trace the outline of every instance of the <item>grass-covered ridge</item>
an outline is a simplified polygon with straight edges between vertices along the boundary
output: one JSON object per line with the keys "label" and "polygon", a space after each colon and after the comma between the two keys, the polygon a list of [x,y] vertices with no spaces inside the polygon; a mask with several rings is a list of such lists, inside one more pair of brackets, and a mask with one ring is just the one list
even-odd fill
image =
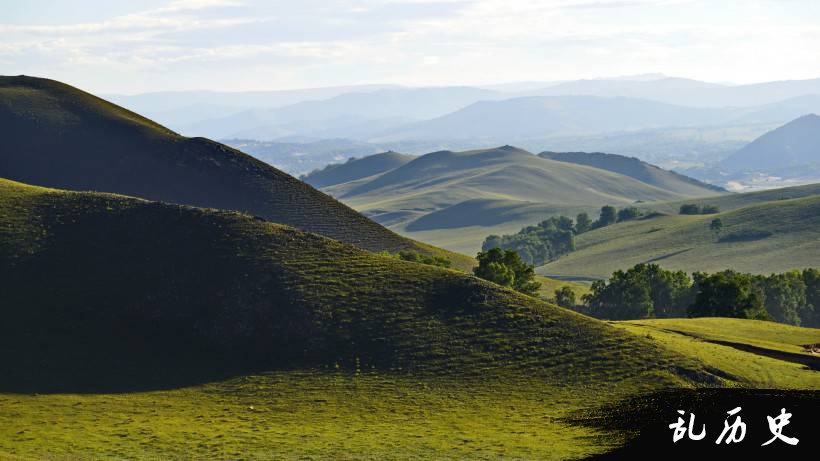
{"label": "grass-covered ridge", "polygon": [[174,203],[239,211],[323,235],[373,251],[410,249],[449,257],[457,266],[466,268],[473,262],[468,258],[423,245],[395,234],[310,186],[266,164],[230,147],[202,138],[185,138],[143,117],[66,84],[47,79],[19,76],[0,78],[0,128],[3,138],[3,154],[0,158],[0,177],[37,185],[66,189],[110,192]]}
{"label": "grass-covered ridge", "polygon": [[[577,250],[538,269],[541,274],[576,275],[595,277],[607,277],[615,270],[628,268],[640,263],[656,263],[667,269],[714,272],[730,268],[743,272],[762,274],[781,272],[796,268],[817,267],[820,256],[820,195],[810,195],[806,197],[767,201],[716,214],[704,215],[665,215],[619,223],[579,235],[576,242]],[[713,219],[720,219],[723,226],[718,234],[709,228]],[[771,197],[777,191],[768,191],[765,197]]]}
{"label": "grass-covered ridge", "polygon": [[676,379],[710,380],[709,375],[676,354],[669,355],[640,338],[617,331],[603,323],[497,287],[461,273],[379,256],[321,237],[235,213],[169,205],[111,195],[54,191],[3,181],[0,190],[0,254],[4,289],[2,340],[3,385],[9,388],[74,382],[77,386],[104,385],[106,379],[135,377],[146,365],[162,371],[164,363],[183,373],[312,367],[360,367],[394,371],[472,374],[506,370],[568,383],[594,379],[626,379],[654,373]]}

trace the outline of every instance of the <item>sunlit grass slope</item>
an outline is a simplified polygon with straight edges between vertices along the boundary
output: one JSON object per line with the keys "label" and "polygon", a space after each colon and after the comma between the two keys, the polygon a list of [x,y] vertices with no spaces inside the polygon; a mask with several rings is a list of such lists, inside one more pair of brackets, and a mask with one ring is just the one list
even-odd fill
{"label": "sunlit grass slope", "polygon": [[[820,194],[808,197],[765,202],[714,215],[670,215],[619,223],[582,234],[577,239],[578,250],[538,269],[539,273],[607,277],[615,270],[628,268],[639,263],[653,262],[670,269],[711,272],[730,268],[745,272],[766,274],[795,268],[816,267],[820,264]],[[711,220],[721,218],[723,228],[717,236],[710,228]]]}
{"label": "sunlit grass slope", "polygon": [[817,354],[813,354],[803,346],[820,344],[820,330],[754,320],[721,318],[699,318],[695,319],[659,319],[613,322],[617,326],[634,333],[642,335],[664,346],[696,358],[707,364],[730,374],[731,379],[744,385],[763,388],[800,389],[820,389],[820,371],[808,369],[805,362],[818,359]]}

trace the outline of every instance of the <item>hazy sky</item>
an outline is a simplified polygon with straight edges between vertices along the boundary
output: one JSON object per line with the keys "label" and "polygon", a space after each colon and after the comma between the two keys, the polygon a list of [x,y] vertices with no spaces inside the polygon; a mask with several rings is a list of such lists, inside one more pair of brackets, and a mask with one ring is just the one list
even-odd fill
{"label": "hazy sky", "polygon": [[90,0],[55,1],[37,0],[0,0],[0,75],[26,74],[56,78],[95,92],[136,92],[175,89],[260,90],[370,83],[394,83],[412,85],[486,84],[513,81],[546,81],[658,72],[712,81],[750,82],[820,77],[820,0],[419,0],[314,0],[266,1],[236,0],[160,0],[136,1]]}

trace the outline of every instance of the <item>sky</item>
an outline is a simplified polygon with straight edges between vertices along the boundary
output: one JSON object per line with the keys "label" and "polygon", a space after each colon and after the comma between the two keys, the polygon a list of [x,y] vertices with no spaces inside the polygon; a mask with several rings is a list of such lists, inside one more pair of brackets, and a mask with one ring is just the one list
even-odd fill
{"label": "sky", "polygon": [[33,75],[60,80],[93,92],[130,94],[151,91],[204,89],[230,91],[271,90],[372,83],[388,83],[412,86],[477,85],[524,81],[550,81],[656,73],[708,81],[744,83],[820,77],[820,0],[539,0],[159,0],[137,1],[93,0],[0,0],[0,75]]}

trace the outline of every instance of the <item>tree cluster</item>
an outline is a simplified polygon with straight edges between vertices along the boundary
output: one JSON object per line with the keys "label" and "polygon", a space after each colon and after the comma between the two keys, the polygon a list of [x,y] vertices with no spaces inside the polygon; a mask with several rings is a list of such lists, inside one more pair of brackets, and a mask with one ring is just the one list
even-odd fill
{"label": "tree cluster", "polygon": [[535,225],[522,228],[518,233],[510,235],[489,235],[482,244],[482,251],[487,251],[493,248],[499,248],[505,250],[513,250],[528,264],[539,266],[556,259],[560,256],[575,250],[575,236],[596,228],[604,227],[617,222],[626,221],[638,218],[643,214],[635,207],[627,207],[619,210],[611,206],[605,206],[601,208],[599,217],[596,221],[592,221],[587,213],[581,213],[577,215],[575,221],[571,218],[564,216],[552,217]]}
{"label": "tree cluster", "polygon": [[719,207],[715,205],[706,205],[700,206],[696,204],[682,204],[679,209],[679,214],[684,215],[716,214],[720,212]]}
{"label": "tree cluster", "polygon": [[514,250],[503,250],[498,247],[478,253],[477,258],[479,265],[473,269],[474,274],[478,277],[529,295],[534,295],[540,287],[539,283],[534,281],[534,267],[523,261]]}
{"label": "tree cluster", "polygon": [[639,319],[657,317],[729,317],[771,320],[794,325],[820,326],[820,272],[816,269],[797,270],[766,276],[749,274],[728,270],[711,274],[696,272],[691,277],[682,271],[669,271],[655,264],[639,264],[630,269],[614,272],[608,281],[597,281],[592,284],[591,291],[582,298],[590,314],[602,318],[617,320]]}

